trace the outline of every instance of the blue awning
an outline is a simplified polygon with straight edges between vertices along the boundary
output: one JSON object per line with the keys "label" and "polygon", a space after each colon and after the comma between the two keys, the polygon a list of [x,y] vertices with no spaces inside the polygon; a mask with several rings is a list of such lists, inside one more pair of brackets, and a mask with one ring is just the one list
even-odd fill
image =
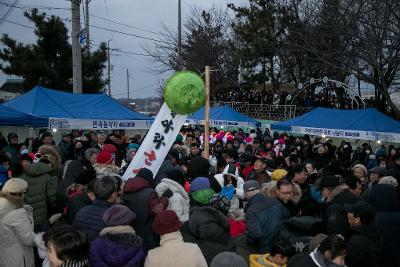
{"label": "blue awning", "polygon": [[[262,123],[258,121],[238,112],[231,108],[227,106],[222,106],[220,107],[214,107],[210,108],[210,126],[231,126],[236,127],[234,126],[241,127],[260,127]],[[204,124],[204,117],[205,115],[204,110],[204,106],[197,111],[188,117],[187,123],[194,124]]]}
{"label": "blue awning", "polygon": [[296,118],[277,123],[271,124],[271,129],[285,131],[314,135],[323,135],[333,137],[337,137],[353,139],[375,140],[395,142],[400,142],[400,122],[385,115],[374,108],[353,110],[343,110],[323,108],[317,108]]}

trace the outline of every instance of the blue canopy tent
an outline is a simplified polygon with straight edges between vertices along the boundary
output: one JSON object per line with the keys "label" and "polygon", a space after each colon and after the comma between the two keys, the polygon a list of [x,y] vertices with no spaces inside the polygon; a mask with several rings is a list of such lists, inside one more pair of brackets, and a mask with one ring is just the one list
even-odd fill
{"label": "blue canopy tent", "polygon": [[[256,120],[246,116],[238,112],[227,106],[223,106],[219,107],[214,107],[210,108],[210,126],[225,126],[236,127],[234,126],[243,127],[260,127],[261,123]],[[188,117],[186,122],[192,124],[204,124],[204,117],[205,115],[204,110],[204,106],[197,111]]]}
{"label": "blue canopy tent", "polygon": [[0,105],[0,125],[3,126],[20,126],[22,125],[38,127],[47,127],[48,123],[48,119],[46,118],[42,118],[20,112],[7,107],[3,106]]}
{"label": "blue canopy tent", "polygon": [[120,129],[143,128],[149,128],[154,119],[124,107],[118,102],[112,98],[104,94],[75,94],[57,91],[37,86],[27,93],[10,101],[3,104],[3,106],[10,108],[23,113],[38,117],[48,118],[48,128],[79,129]]}
{"label": "blue canopy tent", "polygon": [[354,110],[343,110],[323,108],[317,108],[296,118],[277,123],[271,124],[271,129],[303,134],[317,135],[353,139],[357,139],[393,142],[400,143],[400,122],[389,117],[381,113],[377,110],[373,108]]}

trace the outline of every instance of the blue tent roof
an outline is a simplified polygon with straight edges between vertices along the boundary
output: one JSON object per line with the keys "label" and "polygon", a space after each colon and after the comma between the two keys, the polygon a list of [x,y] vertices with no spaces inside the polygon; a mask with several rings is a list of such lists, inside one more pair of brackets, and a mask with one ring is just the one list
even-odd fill
{"label": "blue tent roof", "polygon": [[27,125],[37,127],[47,127],[48,123],[48,119],[46,118],[41,118],[20,112],[7,107],[3,106],[0,105],[0,125],[5,126],[16,126]]}
{"label": "blue tent roof", "polygon": [[[238,112],[227,106],[223,106],[219,107],[214,107],[210,108],[210,125],[213,126],[244,126],[257,127],[262,124],[258,121],[246,116]],[[204,107],[203,107],[188,117],[187,122],[194,124],[204,124]]]}
{"label": "blue tent roof", "polygon": [[[317,108],[296,118],[272,124],[271,128],[275,130],[279,130],[322,135],[352,138],[372,140],[381,140],[378,133],[384,133],[386,134],[384,139],[388,141],[396,141],[400,136],[400,122],[389,117],[383,114],[374,108],[354,110],[343,110],[323,108]],[[313,130],[311,129],[324,129],[324,132]],[[353,135],[351,131],[360,133],[358,135]],[[337,131],[345,131],[343,136],[341,136],[342,133]],[[392,134],[390,138],[386,135]],[[333,130],[332,133],[328,130]]]}
{"label": "blue tent roof", "polygon": [[154,120],[154,119],[124,107],[118,102],[112,98],[104,94],[74,94],[48,89],[38,86],[23,95],[2,105],[24,113],[40,117],[70,118],[81,119],[93,119],[116,120]]}

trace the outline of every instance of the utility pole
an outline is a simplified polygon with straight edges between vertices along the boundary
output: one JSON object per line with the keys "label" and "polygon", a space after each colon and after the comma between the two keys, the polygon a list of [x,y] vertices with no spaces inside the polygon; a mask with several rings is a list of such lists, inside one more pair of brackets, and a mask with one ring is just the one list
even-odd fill
{"label": "utility pole", "polygon": [[181,54],[181,44],[182,46],[181,39],[181,0],[178,0],[178,70],[180,70],[182,69]]}
{"label": "utility pole", "polygon": [[71,0],[72,25],[72,45],[73,77],[73,93],[82,93],[82,66],[81,49],[79,41],[80,27],[80,0]]}
{"label": "utility pole", "polygon": [[89,26],[89,4],[90,0],[85,0],[85,22],[86,40],[86,45],[87,53],[91,54],[90,53],[90,43]]}
{"label": "utility pole", "polygon": [[127,69],[127,96],[128,100],[130,96],[129,93],[130,95],[129,81],[129,69]]}
{"label": "utility pole", "polygon": [[111,98],[111,73],[110,56],[110,49],[109,45],[110,41],[108,41],[107,44],[107,72],[108,76],[107,80],[108,88],[108,93]]}

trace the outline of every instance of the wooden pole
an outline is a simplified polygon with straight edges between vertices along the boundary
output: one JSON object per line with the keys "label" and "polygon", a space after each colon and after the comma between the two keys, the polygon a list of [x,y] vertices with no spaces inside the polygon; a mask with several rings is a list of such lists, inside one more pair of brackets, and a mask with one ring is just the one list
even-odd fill
{"label": "wooden pole", "polygon": [[205,122],[204,127],[205,125],[204,138],[204,156],[207,160],[209,157],[209,120],[210,100],[210,95],[209,97],[210,91],[210,67],[206,65],[205,70]]}

